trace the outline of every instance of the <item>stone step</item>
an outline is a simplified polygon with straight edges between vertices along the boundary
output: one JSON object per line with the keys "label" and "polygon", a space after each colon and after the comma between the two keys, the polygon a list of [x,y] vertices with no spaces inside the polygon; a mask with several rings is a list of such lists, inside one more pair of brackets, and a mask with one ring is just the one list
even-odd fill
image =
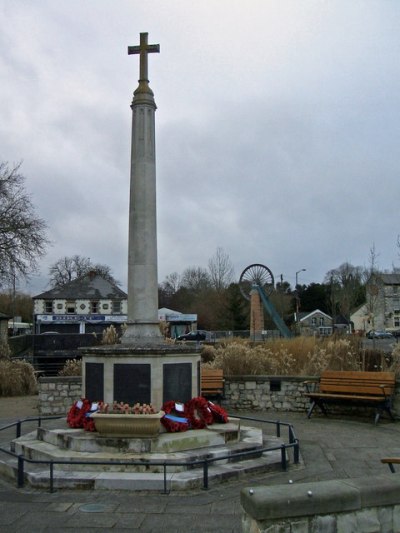
{"label": "stone step", "polygon": [[[190,465],[194,461],[223,457],[220,462],[228,463],[242,461],[241,452],[249,452],[247,459],[260,457],[262,446],[274,447],[280,445],[280,440],[275,437],[268,437],[267,442],[263,441],[262,431],[256,428],[246,427],[241,430],[242,441],[238,442],[229,442],[223,445],[210,446],[206,448],[195,449],[172,453],[126,453],[115,451],[106,447],[106,451],[84,452],[61,448],[56,445],[52,444],[51,434],[56,430],[48,430],[46,440],[39,440],[35,431],[16,439],[12,443],[12,450],[19,455],[23,455],[25,458],[38,461],[71,461],[70,465],[54,465],[54,470],[66,470],[70,471],[76,469],[92,471],[98,470],[119,472],[130,471],[141,472],[145,471],[156,472],[162,471],[163,467],[159,465],[150,465],[149,461],[168,462],[179,462],[183,465],[170,465],[168,470],[178,472],[183,470],[200,468],[196,465]],[[120,463],[131,461],[140,461],[141,465],[125,465]],[[79,467],[71,463],[75,461],[84,461],[90,463]],[[90,464],[103,461],[112,462],[112,465],[104,465]],[[72,430],[79,433],[77,439],[81,433],[87,433],[80,430]],[[38,430],[43,437],[42,428]]]}
{"label": "stone step", "polygon": [[[92,472],[77,470],[72,471],[68,470],[54,470],[53,489],[74,489],[145,491],[164,491],[164,476],[163,472],[154,473],[150,472]],[[261,458],[232,463],[210,465],[208,469],[208,483],[210,488],[213,484],[239,479],[245,475],[269,472],[280,470],[280,451],[265,452]],[[204,483],[203,474],[203,468],[181,472],[173,472],[167,471],[165,478],[165,490],[170,491],[174,490],[183,491],[202,488]],[[33,488],[49,490],[50,484],[49,468],[38,467],[32,468],[33,464],[25,463],[25,482]],[[7,477],[16,480],[17,478],[16,461],[14,465],[8,465]],[[4,464],[0,461],[0,473],[4,475]]]}

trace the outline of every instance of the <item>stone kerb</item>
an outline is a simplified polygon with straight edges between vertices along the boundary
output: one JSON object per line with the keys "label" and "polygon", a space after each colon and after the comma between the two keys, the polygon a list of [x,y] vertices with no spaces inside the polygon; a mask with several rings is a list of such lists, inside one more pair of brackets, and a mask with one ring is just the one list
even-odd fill
{"label": "stone kerb", "polygon": [[241,503],[243,508],[242,523],[243,533],[258,533],[266,531],[270,533],[280,533],[284,531],[295,531],[319,533],[337,533],[347,531],[400,531],[400,478],[391,474],[371,477],[270,486],[248,487],[241,490]]}

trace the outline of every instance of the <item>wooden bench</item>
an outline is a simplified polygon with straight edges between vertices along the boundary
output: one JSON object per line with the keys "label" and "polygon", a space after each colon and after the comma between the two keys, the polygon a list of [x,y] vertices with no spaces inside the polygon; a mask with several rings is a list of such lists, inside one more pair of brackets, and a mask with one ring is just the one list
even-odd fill
{"label": "wooden bench", "polygon": [[223,370],[219,369],[201,368],[201,395],[204,397],[211,397],[224,398],[224,385]]}
{"label": "wooden bench", "polygon": [[389,468],[392,473],[395,473],[395,469],[393,465],[396,464],[400,464],[400,458],[398,457],[389,457],[381,459],[381,462],[384,464],[388,464]]}
{"label": "wooden bench", "polygon": [[[309,419],[316,405],[327,415],[326,404],[330,403],[343,404],[355,404],[373,407],[376,409],[375,424],[377,423],[382,412],[385,410],[394,421],[394,418],[391,411],[392,399],[395,388],[395,374],[391,372],[336,371],[324,371],[321,375],[319,382],[306,382],[306,391],[305,395],[310,399],[311,404],[307,414]],[[314,384],[314,390],[312,390],[312,383]]]}

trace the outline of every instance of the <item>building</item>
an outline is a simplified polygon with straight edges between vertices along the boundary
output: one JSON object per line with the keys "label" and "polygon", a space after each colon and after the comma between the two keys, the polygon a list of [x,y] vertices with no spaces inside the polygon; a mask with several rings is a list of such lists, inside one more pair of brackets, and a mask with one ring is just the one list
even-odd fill
{"label": "building", "polygon": [[158,310],[158,317],[160,321],[165,323],[166,327],[166,336],[170,337],[174,339],[183,334],[193,330],[197,330],[197,314],[184,314],[164,307]]}
{"label": "building", "polygon": [[375,274],[369,281],[366,288],[366,303],[354,312],[351,318],[355,329],[361,332],[367,332],[371,330],[386,330],[391,331],[400,329],[400,274],[396,273],[386,274]]}
{"label": "building", "polygon": [[332,318],[328,315],[318,309],[311,312],[305,312],[299,313],[298,318],[298,327],[300,335],[310,336],[311,335],[331,335],[333,330],[332,322]]}
{"label": "building", "polygon": [[35,333],[55,332],[60,333],[100,333],[107,327],[111,325],[120,326],[127,321],[127,294],[116,285],[93,271],[86,275],[76,279],[60,287],[57,287],[33,297],[34,307],[34,323]]}

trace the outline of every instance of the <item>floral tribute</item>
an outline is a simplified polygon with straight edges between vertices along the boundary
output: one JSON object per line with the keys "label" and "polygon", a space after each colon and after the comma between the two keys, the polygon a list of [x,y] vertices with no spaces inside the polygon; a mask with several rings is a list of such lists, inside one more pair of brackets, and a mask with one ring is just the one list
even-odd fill
{"label": "floral tribute", "polygon": [[154,414],[158,413],[158,409],[157,411],[152,404],[143,404],[137,403],[132,406],[126,403],[122,402],[117,402],[115,401],[111,404],[99,402],[98,411],[96,412],[103,414],[141,414],[145,415],[150,414]]}
{"label": "floral tribute", "polygon": [[223,408],[208,401],[202,397],[196,397],[183,404],[172,401],[168,401],[161,407],[165,414],[161,420],[161,422],[168,432],[177,432],[186,431],[189,429],[202,429],[214,423],[227,423],[228,419],[228,415]]}
{"label": "floral tribute", "polygon": [[67,415],[67,421],[68,425],[72,428],[82,428],[87,431],[95,431],[94,421],[90,416],[91,413],[96,412],[98,408],[98,404],[92,402],[85,398],[80,400],[76,401],[70,409]]}
{"label": "floral tribute", "polygon": [[[223,408],[209,401],[202,397],[195,397],[184,404],[179,402],[171,401],[165,402],[161,409],[165,413],[161,420],[162,424],[168,432],[182,432],[191,429],[202,429],[214,423],[228,423],[228,414]],[[90,415],[95,412],[106,414],[135,414],[144,415],[155,414],[159,411],[151,404],[143,404],[137,403],[132,406],[123,402],[114,402],[110,404],[102,402],[92,402],[84,397],[83,399],[76,401],[70,409],[67,416],[67,423],[72,428],[79,428],[89,431],[96,431],[94,421]]]}
{"label": "floral tribute", "polygon": [[162,425],[166,428],[167,432],[181,432],[189,430],[189,421],[187,417],[185,417],[184,410],[184,404],[178,403],[174,401],[166,401],[162,407],[162,411],[166,414],[161,418]]}

